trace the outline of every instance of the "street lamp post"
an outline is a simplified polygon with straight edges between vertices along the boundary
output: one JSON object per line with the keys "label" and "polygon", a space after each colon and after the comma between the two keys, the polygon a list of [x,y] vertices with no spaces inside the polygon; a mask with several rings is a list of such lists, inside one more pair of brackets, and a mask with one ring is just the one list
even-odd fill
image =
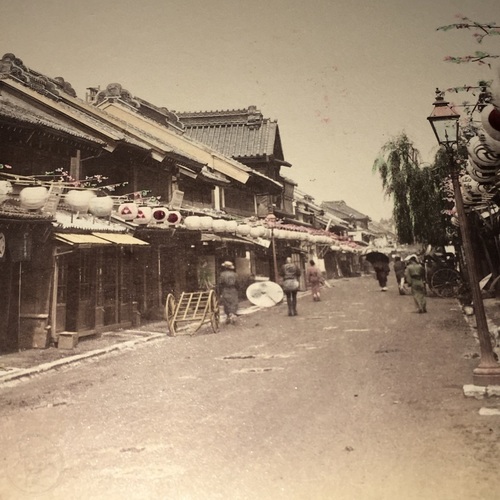
{"label": "street lamp post", "polygon": [[277,263],[277,259],[275,243],[274,230],[275,225],[277,221],[276,217],[273,213],[269,213],[265,219],[271,232],[272,255],[273,255],[274,279],[275,282],[278,283],[279,279]]}
{"label": "street lamp post", "polygon": [[456,208],[470,288],[472,295],[481,355],[479,365],[473,371],[473,383],[479,386],[500,385],[500,366],[497,362],[493,350],[484,307],[471,240],[469,222],[465,212],[459,178],[459,171],[455,156],[454,147],[458,147],[458,124],[459,114],[444,100],[442,92],[436,91],[436,99],[434,103],[434,108],[428,119],[439,144],[445,147],[449,160],[449,167],[453,188]]}

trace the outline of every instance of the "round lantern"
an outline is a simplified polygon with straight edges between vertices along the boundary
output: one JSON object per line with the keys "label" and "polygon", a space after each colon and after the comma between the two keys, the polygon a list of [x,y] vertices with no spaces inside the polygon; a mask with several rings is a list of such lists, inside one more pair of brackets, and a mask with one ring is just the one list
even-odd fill
{"label": "round lantern", "polygon": [[483,128],[486,134],[496,141],[500,141],[500,109],[493,105],[489,103],[481,112],[481,119]]}
{"label": "round lantern", "polygon": [[8,181],[0,181],[0,203],[2,203],[7,200],[9,196],[12,193],[13,189],[12,184]]}
{"label": "round lantern", "polygon": [[89,201],[88,209],[93,216],[100,217],[107,217],[111,214],[113,206],[113,199],[109,196],[93,196]]}
{"label": "round lantern", "polygon": [[[478,136],[474,136],[469,142],[467,149],[470,158],[473,162],[479,166],[484,167],[490,168],[496,167],[500,165],[500,152],[495,152],[490,149],[487,145],[480,140]],[[500,137],[500,130],[499,135]]]}
{"label": "round lantern", "polygon": [[237,226],[236,231],[239,235],[245,236],[249,235],[251,228],[249,225],[245,224],[241,224]]}
{"label": "round lantern", "polygon": [[48,197],[48,190],[44,187],[39,186],[35,187],[27,187],[22,189],[19,195],[21,206],[26,209],[31,210],[39,209],[43,207]]}
{"label": "round lantern", "polygon": [[153,223],[160,224],[165,223],[167,219],[169,212],[167,208],[165,207],[156,207],[152,209],[151,214],[151,220]]}
{"label": "round lantern", "polygon": [[70,190],[65,196],[65,200],[66,204],[70,206],[74,211],[79,212],[86,212],[89,210],[90,200],[96,196],[94,192],[90,190]]}
{"label": "round lantern", "polygon": [[138,213],[138,206],[133,202],[127,202],[121,204],[118,209],[118,214],[122,219],[127,220],[133,220],[137,217]]}
{"label": "round lantern", "polygon": [[254,238],[260,238],[264,236],[265,232],[265,228],[262,226],[253,226],[255,227],[251,227],[249,235]]}
{"label": "round lantern", "polygon": [[217,219],[213,220],[213,231],[216,232],[222,232],[226,231],[226,221],[223,219]]}
{"label": "round lantern", "polygon": [[213,218],[209,216],[204,216],[200,217],[200,226],[202,230],[211,230],[213,225]]}
{"label": "round lantern", "polygon": [[133,221],[134,223],[142,225],[147,225],[152,219],[152,208],[148,206],[139,206],[136,218]]}
{"label": "round lantern", "polygon": [[233,233],[236,232],[238,225],[236,221],[232,220],[230,221],[226,221],[226,231],[229,232]]}
{"label": "round lantern", "polygon": [[184,224],[187,229],[194,230],[198,230],[201,228],[200,217],[198,216],[187,216],[184,220]]}
{"label": "round lantern", "polygon": [[182,217],[180,212],[176,211],[169,211],[166,218],[166,223],[170,226],[177,226],[182,221]]}
{"label": "round lantern", "polygon": [[500,153],[500,140],[496,140],[491,137],[490,135],[486,134],[484,130],[480,130],[478,133],[478,136],[481,142],[482,142],[490,149],[495,152]]}

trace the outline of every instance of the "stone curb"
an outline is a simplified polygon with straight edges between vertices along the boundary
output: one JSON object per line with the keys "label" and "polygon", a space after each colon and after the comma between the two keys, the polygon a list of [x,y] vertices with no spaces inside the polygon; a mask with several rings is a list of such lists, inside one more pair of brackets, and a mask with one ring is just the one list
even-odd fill
{"label": "stone curb", "polygon": [[46,372],[53,369],[57,368],[80,361],[104,355],[114,351],[124,350],[135,345],[166,337],[165,334],[156,333],[148,337],[144,337],[116,344],[103,348],[72,356],[65,357],[55,361],[41,364],[31,368],[21,369],[16,369],[0,376],[0,384]]}
{"label": "stone curb", "polygon": [[472,384],[468,384],[463,386],[464,396],[469,397],[473,397],[476,399],[481,399],[490,397],[495,396],[500,396],[500,386],[496,385],[482,386],[477,386]]}

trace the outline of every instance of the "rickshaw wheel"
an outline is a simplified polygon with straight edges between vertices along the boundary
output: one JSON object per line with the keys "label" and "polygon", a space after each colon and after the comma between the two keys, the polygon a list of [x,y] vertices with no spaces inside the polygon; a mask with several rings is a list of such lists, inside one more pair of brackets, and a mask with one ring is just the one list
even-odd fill
{"label": "rickshaw wheel", "polygon": [[175,298],[173,294],[168,294],[167,297],[165,307],[165,315],[171,337],[176,334],[176,327],[177,325],[175,319],[176,306],[175,302]]}
{"label": "rickshaw wheel", "polygon": [[443,298],[447,298],[456,297],[460,288],[462,281],[460,274],[455,269],[438,269],[432,276],[430,286],[436,295]]}
{"label": "rickshaw wheel", "polygon": [[217,333],[219,329],[220,318],[220,314],[218,298],[213,290],[210,293],[209,301],[211,312],[211,325],[214,333]]}

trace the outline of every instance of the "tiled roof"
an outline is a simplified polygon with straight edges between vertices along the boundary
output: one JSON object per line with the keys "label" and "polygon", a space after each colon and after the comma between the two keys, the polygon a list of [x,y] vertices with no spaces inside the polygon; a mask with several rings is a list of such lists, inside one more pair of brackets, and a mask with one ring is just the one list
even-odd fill
{"label": "tiled roof", "polygon": [[76,98],[76,93],[70,83],[65,81],[62,77],[51,78],[31,69],[24,65],[23,61],[11,53],[6,53],[0,60],[0,77],[9,76],[21,82],[25,85],[42,94],[57,100],[61,92],[65,93]]}
{"label": "tiled roof", "polygon": [[198,141],[208,145],[227,156],[238,158],[249,158],[275,155],[277,147],[281,156],[281,147],[277,122],[264,117],[253,105],[245,109],[222,111],[185,112],[175,112],[184,125],[186,134]]}
{"label": "tiled roof", "polygon": [[353,218],[357,220],[366,219],[370,217],[354,209],[346,204],[342,199],[338,201],[328,201],[322,203],[322,207],[327,210],[332,212],[339,217],[345,220],[348,219]]}
{"label": "tiled roof", "polygon": [[38,125],[46,129],[51,129],[60,132],[104,146],[105,142],[97,138],[83,132],[72,126],[68,122],[63,122],[39,109],[30,106],[25,102],[19,101],[19,104],[15,104],[3,98],[0,98],[0,121],[10,121],[20,123],[26,123],[32,125]]}
{"label": "tiled roof", "polygon": [[111,83],[103,90],[97,92],[93,100],[93,104],[98,105],[102,102],[108,99],[118,99],[128,104],[145,116],[165,126],[180,130],[183,130],[183,125],[176,114],[165,107],[159,107],[141,98],[134,96],[127,90],[123,88],[121,84],[117,83]]}

